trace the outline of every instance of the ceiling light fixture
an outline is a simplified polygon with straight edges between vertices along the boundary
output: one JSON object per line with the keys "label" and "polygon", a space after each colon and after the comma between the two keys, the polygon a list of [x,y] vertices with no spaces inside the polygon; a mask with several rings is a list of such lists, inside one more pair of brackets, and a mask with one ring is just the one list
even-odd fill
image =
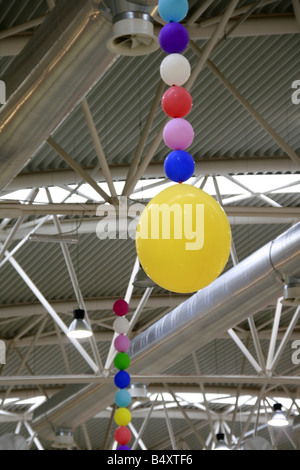
{"label": "ceiling light fixture", "polygon": [[225,442],[225,435],[222,433],[218,433],[216,436],[217,440],[217,444],[215,445],[214,450],[230,450],[226,443]]}
{"label": "ceiling light fixture", "polygon": [[84,318],[85,312],[84,310],[80,309],[76,309],[73,311],[74,319],[69,328],[68,333],[68,337],[78,339],[86,338],[92,336],[92,331],[90,327]]}
{"label": "ceiling light fixture", "polygon": [[268,422],[268,425],[275,427],[284,427],[289,425],[289,423],[285,415],[281,410],[282,406],[280,403],[275,403],[273,407],[273,414],[271,418]]}

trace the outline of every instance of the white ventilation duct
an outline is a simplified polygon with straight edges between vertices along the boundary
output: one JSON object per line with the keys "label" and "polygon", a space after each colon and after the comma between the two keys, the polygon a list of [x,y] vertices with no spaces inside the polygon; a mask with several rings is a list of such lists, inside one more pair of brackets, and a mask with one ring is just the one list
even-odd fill
{"label": "white ventilation duct", "polygon": [[[293,227],[221,276],[211,284],[191,297],[146,330],[133,339],[128,353],[131,359],[130,371],[131,375],[139,374],[146,375],[162,373],[188,355],[217,338],[256,312],[270,305],[275,305],[278,298],[282,296],[283,284],[281,277],[300,275],[300,222]],[[33,425],[36,432],[46,437],[50,435],[54,426],[64,425],[73,428],[91,418],[111,404],[115,393],[115,386],[110,382],[97,385],[91,384],[86,386],[78,385],[68,386],[34,411]]]}
{"label": "white ventilation duct", "polygon": [[149,54],[159,49],[159,43],[158,38],[154,33],[153,21],[151,16],[151,12],[155,3],[154,1],[142,1],[108,0],[104,0],[101,5],[100,8],[104,15],[112,21],[113,27],[112,37],[107,42],[107,46],[110,51],[116,54],[128,56],[137,56]]}
{"label": "white ventilation duct", "polygon": [[115,56],[108,51],[106,44],[111,35],[111,23],[99,11],[100,0],[60,0],[18,56],[14,60],[4,75],[0,77],[6,83],[6,104],[0,109],[0,191],[4,188],[20,171],[57,127],[69,114],[101,77]]}

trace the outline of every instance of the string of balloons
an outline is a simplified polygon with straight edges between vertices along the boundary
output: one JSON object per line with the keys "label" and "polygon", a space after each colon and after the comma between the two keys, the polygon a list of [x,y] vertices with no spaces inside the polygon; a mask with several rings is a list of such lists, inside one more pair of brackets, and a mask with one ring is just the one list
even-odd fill
{"label": "string of balloons", "polygon": [[164,160],[164,170],[167,177],[176,184],[162,191],[150,201],[140,217],[136,234],[136,250],[141,265],[148,276],[159,286],[170,291],[180,293],[193,293],[208,285],[220,275],[226,264],[230,253],[231,243],[231,230],[225,212],[214,198],[199,188],[184,183],[195,174],[195,162],[192,156],[187,150],[194,142],[194,129],[186,118],[193,108],[193,100],[188,90],[184,86],[192,73],[189,61],[183,54],[189,42],[189,34],[184,25],[180,23],[187,15],[189,9],[188,0],[158,0],[158,13],[166,23],[162,28],[159,35],[160,46],[167,55],[162,61],[160,67],[160,76],[169,87],[162,96],[161,104],[164,112],[170,118],[163,130],[163,141],[171,151]]}

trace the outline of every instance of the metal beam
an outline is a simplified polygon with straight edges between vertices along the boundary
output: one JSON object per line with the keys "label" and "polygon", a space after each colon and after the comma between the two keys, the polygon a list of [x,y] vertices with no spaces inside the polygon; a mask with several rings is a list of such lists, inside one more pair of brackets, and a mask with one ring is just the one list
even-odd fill
{"label": "metal beam", "polygon": [[[272,138],[291,160],[299,167],[300,165],[300,157],[296,153],[267,122],[246,99],[233,85],[222,73],[214,64],[211,60],[207,59],[206,63],[208,67],[214,74],[224,85],[232,94],[244,107],[250,114],[263,128]],[[200,57],[205,54],[205,50],[202,52],[200,48],[192,41],[190,41],[190,44],[193,49]]]}
{"label": "metal beam", "polygon": [[[229,159],[220,158],[218,159],[201,160],[201,162],[195,162],[195,175],[219,175],[253,173],[274,173],[283,172],[293,173],[299,170],[297,165],[285,156],[281,157],[271,156],[268,158],[262,157],[256,157]],[[35,187],[58,186],[65,184],[73,185],[78,183],[78,176],[74,171],[66,169],[58,169],[53,171],[48,170],[44,172],[20,173],[8,184],[3,194],[23,189]],[[144,172],[142,177],[146,179],[153,178],[165,178],[164,168],[162,163],[151,162]],[[129,169],[129,165],[117,165],[109,167],[112,177],[116,181],[125,181]],[[93,175],[94,180],[98,182],[105,182],[105,178],[102,171],[96,168],[92,170],[84,168],[86,172]]]}
{"label": "metal beam", "polygon": [[[164,384],[177,384],[181,386],[184,384],[198,384],[202,383],[221,384],[242,384],[265,385],[263,384],[278,386],[282,384],[300,386],[300,376],[278,376],[268,377],[253,375],[190,375],[186,376],[180,375],[159,375],[131,374],[131,378],[135,383]],[[58,385],[65,384],[114,384],[114,376],[105,377],[88,374],[82,374],[76,375],[72,374],[66,375],[19,376],[0,376],[0,386],[15,385],[33,385],[37,384],[46,385],[50,385],[54,383]]]}
{"label": "metal beam", "polygon": [[101,169],[103,173],[111,194],[112,201],[115,205],[118,201],[117,198],[117,194],[114,185],[110,170],[105,156],[101,142],[96,129],[95,123],[93,119],[91,111],[86,98],[84,98],[81,103],[81,107],[86,120],[89,131],[96,151]]}
{"label": "metal beam", "polygon": [[[40,216],[51,215],[78,215],[92,217],[96,217],[99,204],[62,203],[44,204],[30,204],[10,203],[0,202],[0,217],[10,216],[12,218],[16,218],[23,215],[27,216],[32,215]],[[299,219],[300,215],[300,209],[298,206],[294,207],[289,206],[285,207],[280,206],[272,207],[234,206],[226,205],[226,198],[224,204],[224,209],[229,217],[259,217],[262,219],[266,217],[284,219]],[[127,220],[120,212],[116,211],[116,215],[120,217],[125,221]],[[137,213],[141,208],[136,206]],[[97,223],[102,219],[98,216]],[[133,204],[132,209],[136,208]]]}
{"label": "metal beam", "polygon": [[7,84],[7,103],[0,109],[1,121],[1,159],[0,188],[3,189],[19,172],[56,128],[69,114],[100,78],[111,63],[116,60],[116,56],[107,50],[106,41],[111,37],[111,22],[104,18],[95,8],[96,3],[89,0],[74,0],[71,8],[68,0],[58,1],[54,9],[50,12],[22,51],[11,63],[1,78]]}
{"label": "metal beam", "polygon": [[[29,277],[13,257],[9,257],[9,261],[16,271],[28,286],[51,316],[61,329],[67,335],[68,331],[67,327],[50,304],[49,303],[38,289]],[[72,338],[69,338],[71,342],[75,347],[88,364],[94,371],[96,373],[99,371],[98,366],[92,361],[90,357],[80,343],[76,340]]]}
{"label": "metal beam", "polygon": [[78,175],[82,178],[107,202],[111,202],[111,198],[107,194],[87,172],[73,159],[68,154],[52,137],[48,137],[47,142],[73,169]]}

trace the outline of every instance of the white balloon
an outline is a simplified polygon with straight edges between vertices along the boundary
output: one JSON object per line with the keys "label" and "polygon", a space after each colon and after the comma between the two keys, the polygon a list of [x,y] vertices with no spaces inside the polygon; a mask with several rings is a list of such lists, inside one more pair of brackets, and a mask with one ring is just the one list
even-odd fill
{"label": "white balloon", "polygon": [[165,57],[161,64],[160,69],[160,74],[162,79],[167,85],[172,86],[174,85],[181,86],[186,83],[190,76],[191,72],[191,67],[189,62],[184,56],[180,54],[174,53],[169,55]]}
{"label": "white balloon", "polygon": [[126,334],[129,328],[129,324],[128,320],[124,317],[119,317],[117,318],[116,318],[113,324],[113,328],[116,333],[121,334]]}

